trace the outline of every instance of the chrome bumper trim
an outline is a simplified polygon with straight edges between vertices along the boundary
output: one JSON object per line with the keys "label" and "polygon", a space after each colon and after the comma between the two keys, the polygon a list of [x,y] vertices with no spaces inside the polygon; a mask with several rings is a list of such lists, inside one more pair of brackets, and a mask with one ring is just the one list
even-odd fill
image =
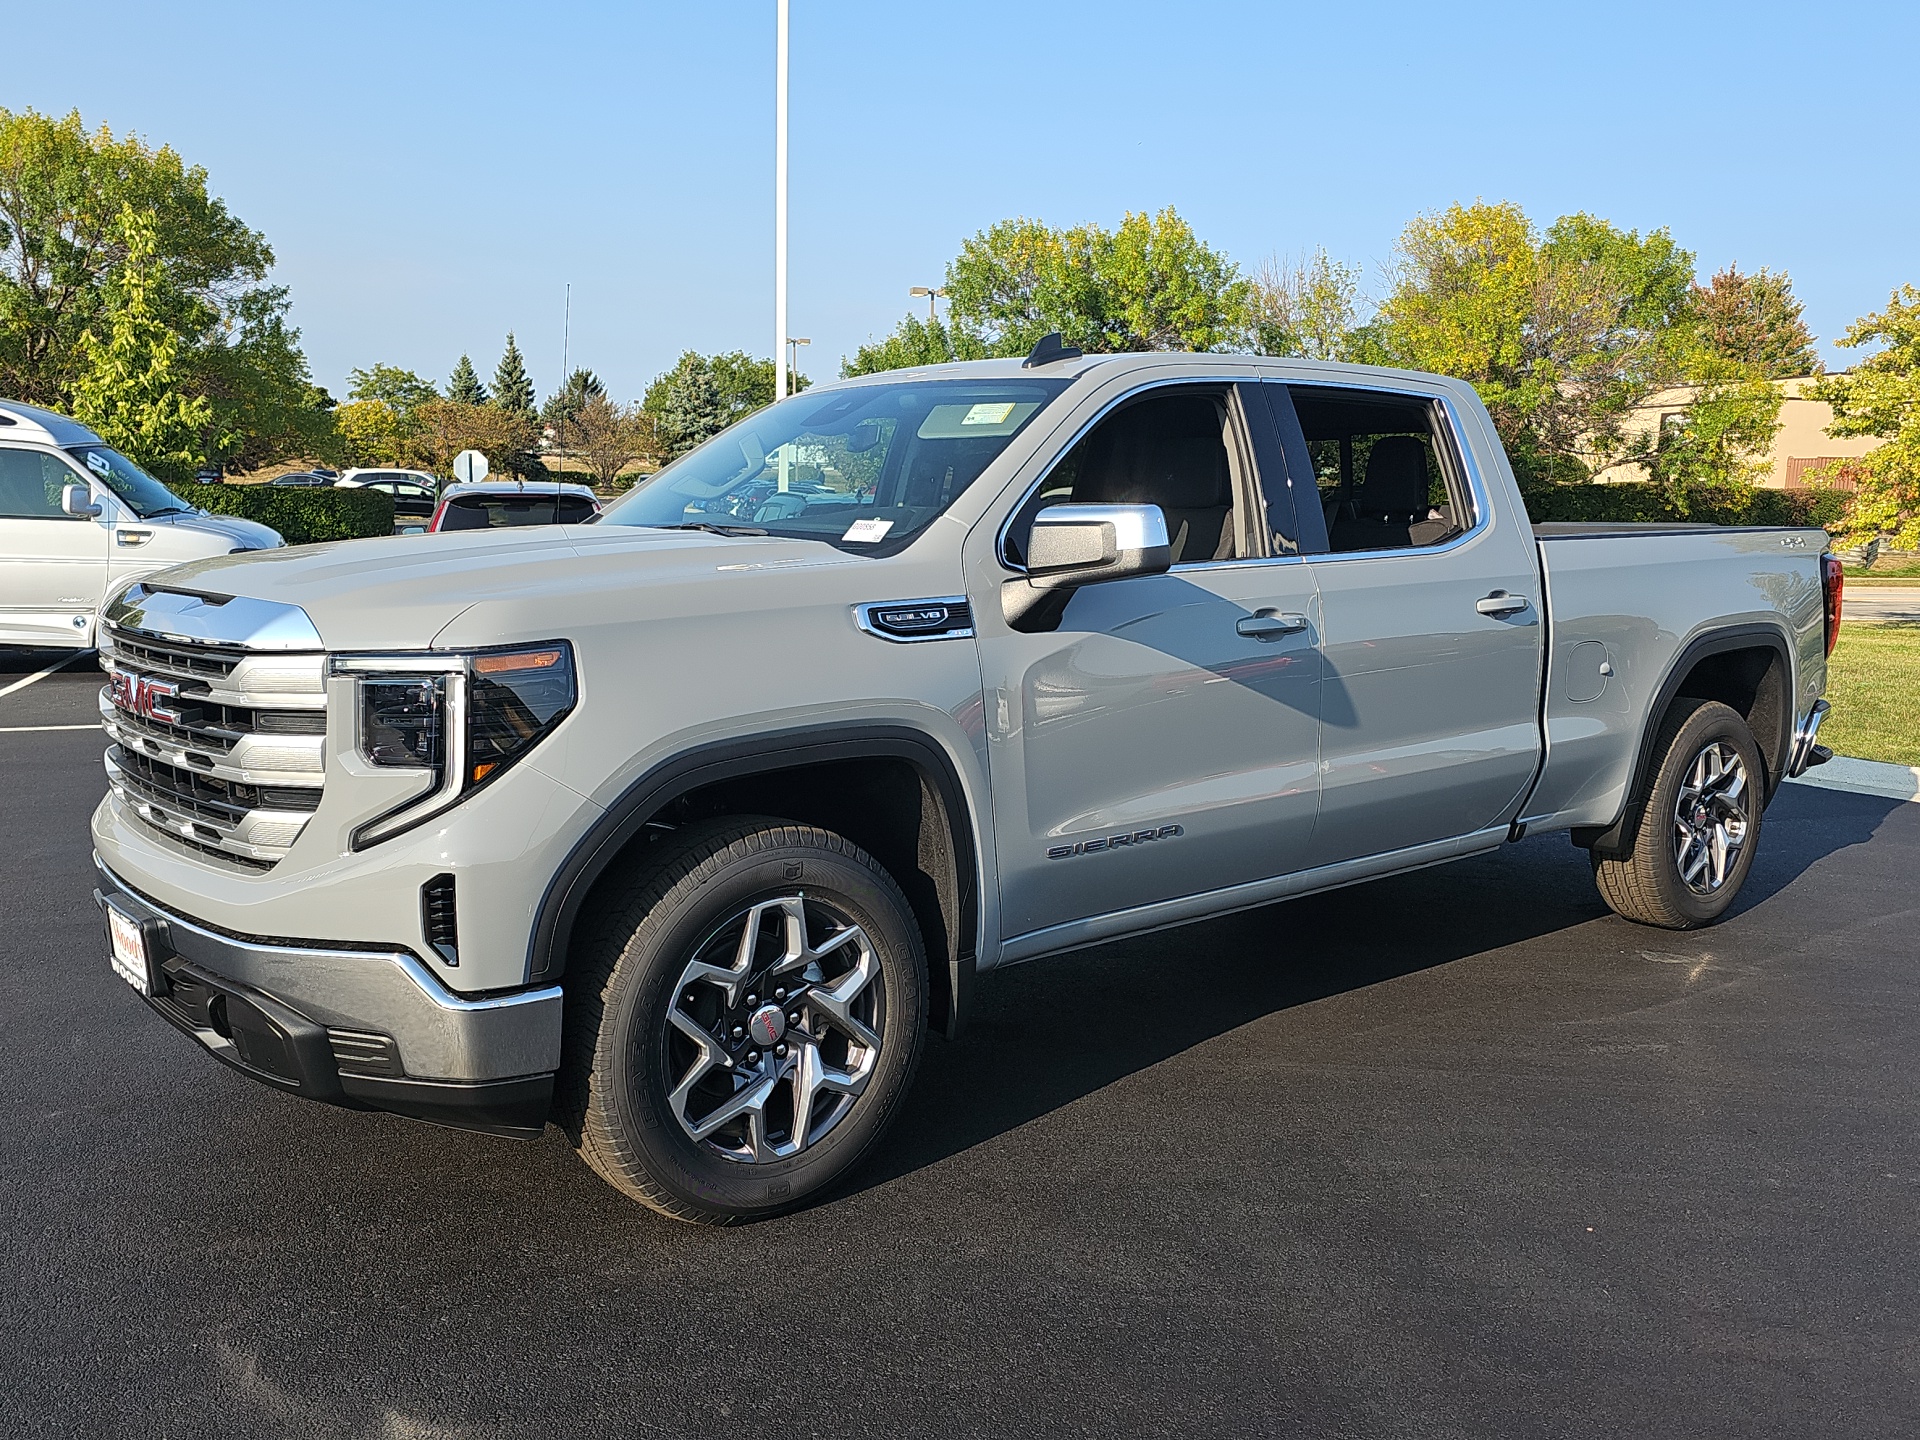
{"label": "chrome bumper trim", "polygon": [[1823,762],[1824,756],[1819,760],[1814,759],[1818,733],[1831,708],[1830,703],[1825,698],[1818,700],[1796,728],[1790,748],[1785,773],[1788,778],[1798,777],[1814,764]]}
{"label": "chrome bumper trim", "polygon": [[405,1078],[478,1082],[549,1073],[559,1068],[562,990],[558,985],[468,999],[446,989],[416,956],[403,949],[338,949],[239,938],[222,934],[133,893],[95,854],[101,890],[138,917],[162,922],[169,951],[218,975],[260,991],[322,1025],[392,1037]]}

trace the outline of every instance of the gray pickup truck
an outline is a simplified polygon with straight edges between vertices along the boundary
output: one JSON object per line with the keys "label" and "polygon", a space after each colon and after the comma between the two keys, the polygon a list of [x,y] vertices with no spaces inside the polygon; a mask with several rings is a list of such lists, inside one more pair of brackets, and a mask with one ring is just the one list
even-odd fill
{"label": "gray pickup truck", "polygon": [[1469,385],[1425,374],[1221,355],[1081,356],[1050,342],[1029,357],[887,374],[822,386],[758,412],[661,471],[588,525],[376,539],[207,560],[139,581],[111,601],[101,639],[109,786],[92,824],[113,965],[157,1011],[226,1063],[286,1093],[524,1137],[554,1121],[612,1185],[674,1217],[746,1220],[806,1202],[860,1160],[900,1107],[929,1031],[958,1036],[978,977],[999,966],[1492,850],[1525,834],[1560,830],[1589,851],[1601,895],[1629,920],[1684,929],[1719,918],[1751,869],[1766,805],[1783,779],[1826,757],[1816,738],[1841,586],[1820,530],[1530,524],[1490,420]]}

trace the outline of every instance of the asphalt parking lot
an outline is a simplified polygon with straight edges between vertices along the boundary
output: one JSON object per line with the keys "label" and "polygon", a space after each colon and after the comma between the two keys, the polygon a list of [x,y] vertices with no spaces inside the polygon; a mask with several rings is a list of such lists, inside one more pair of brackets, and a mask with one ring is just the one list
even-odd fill
{"label": "asphalt parking lot", "polygon": [[[0,1431],[9,1436],[487,1437],[550,1436],[1819,1436],[1913,1434],[1920,1425],[1920,942],[1920,805],[1789,786],[1766,816],[1759,860],[1735,915],[1702,934],[1647,931],[1610,916],[1565,838],[1006,972],[989,981],[970,1036],[933,1046],[904,1119],[850,1192],[809,1212],[733,1232],[677,1226],[623,1201],[576,1161],[557,1131],[532,1146],[306,1104],[267,1092],[221,1068],[144,1008],[110,969],[89,883],[86,816],[103,789],[98,731],[24,728],[89,724],[99,676],[86,661],[0,699],[0,856],[7,867],[0,1045]],[[47,662],[0,656],[0,690]]]}

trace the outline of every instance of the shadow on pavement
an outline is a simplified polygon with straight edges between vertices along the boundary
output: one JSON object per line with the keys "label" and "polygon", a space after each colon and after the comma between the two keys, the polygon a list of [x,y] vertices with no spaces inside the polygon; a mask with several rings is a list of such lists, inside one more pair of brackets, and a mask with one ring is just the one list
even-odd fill
{"label": "shadow on pavement", "polygon": [[[913,1097],[881,1150],[852,1182],[856,1190],[871,1188],[975,1146],[1200,1044],[1265,1016],[1612,917],[1593,885],[1587,855],[1554,834],[1454,864],[1277,904],[1187,928],[1176,946],[1160,933],[1009,969],[985,976],[970,1029],[957,1045],[932,1042]],[[1763,904],[1829,855],[1869,841],[1898,803],[1872,797],[1788,787],[1769,809],[1757,861],[1730,919]]]}

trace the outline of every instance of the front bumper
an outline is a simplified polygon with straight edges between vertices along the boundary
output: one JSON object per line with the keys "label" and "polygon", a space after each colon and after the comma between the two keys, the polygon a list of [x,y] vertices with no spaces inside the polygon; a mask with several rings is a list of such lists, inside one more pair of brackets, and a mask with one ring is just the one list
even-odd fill
{"label": "front bumper", "polygon": [[557,986],[479,997],[457,996],[440,985],[417,957],[404,950],[348,949],[275,942],[224,934],[160,907],[131,890],[97,859],[96,904],[115,907],[138,922],[146,941],[150,1006],[220,1060],[272,1088],[328,1103],[387,1111],[456,1127],[534,1139],[544,1126],[559,1058],[562,992]]}

